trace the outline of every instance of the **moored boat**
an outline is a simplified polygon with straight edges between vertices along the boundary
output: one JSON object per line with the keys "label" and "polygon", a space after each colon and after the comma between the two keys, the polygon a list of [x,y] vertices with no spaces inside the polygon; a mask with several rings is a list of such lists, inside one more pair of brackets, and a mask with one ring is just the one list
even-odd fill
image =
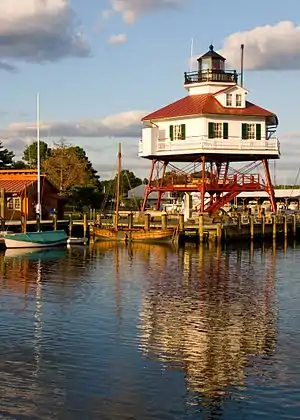
{"label": "moored boat", "polygon": [[66,245],[68,238],[64,230],[58,230],[54,231],[45,231],[33,232],[21,233],[7,234],[3,236],[3,240],[6,248],[41,248]]}
{"label": "moored boat", "polygon": [[98,240],[106,241],[129,242],[142,242],[153,243],[170,242],[174,241],[175,230],[174,228],[160,229],[154,229],[150,230],[130,228],[121,229],[98,227],[94,226],[91,230],[92,235]]}
{"label": "moored boat", "polygon": [[121,163],[121,144],[119,144],[118,155],[117,185],[116,190],[116,198],[115,217],[113,226],[90,226],[90,233],[94,240],[124,242],[140,242],[151,243],[174,242],[178,236],[176,227],[172,228],[158,229],[149,229],[134,227],[120,227],[118,222],[119,218],[120,198],[120,185]]}

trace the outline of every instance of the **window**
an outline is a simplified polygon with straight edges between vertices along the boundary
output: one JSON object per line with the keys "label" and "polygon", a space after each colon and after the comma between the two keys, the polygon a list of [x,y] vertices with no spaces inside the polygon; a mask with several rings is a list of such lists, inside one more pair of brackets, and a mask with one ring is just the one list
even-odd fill
{"label": "window", "polygon": [[185,124],[181,124],[179,125],[171,125],[170,128],[170,134],[169,136],[171,141],[176,140],[185,140],[186,138],[186,126]]}
{"label": "window", "polygon": [[242,105],[242,95],[240,94],[236,94],[236,107],[241,107]]}
{"label": "window", "polygon": [[242,139],[252,139],[261,140],[261,124],[242,124]]}
{"label": "window", "polygon": [[223,123],[217,123],[209,122],[208,131],[208,138],[221,138],[228,139],[228,124],[227,122]]}
{"label": "window", "polygon": [[232,94],[226,94],[226,106],[228,107],[232,107]]}
{"label": "window", "polygon": [[7,208],[11,210],[15,210],[20,211],[21,209],[21,198],[19,197],[8,197],[7,200]]}

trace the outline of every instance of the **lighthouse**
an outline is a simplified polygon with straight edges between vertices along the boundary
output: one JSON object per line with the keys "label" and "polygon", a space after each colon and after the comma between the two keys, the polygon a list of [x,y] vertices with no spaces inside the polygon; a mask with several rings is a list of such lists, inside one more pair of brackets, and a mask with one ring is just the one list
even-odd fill
{"label": "lighthouse", "polygon": [[[280,148],[279,141],[275,135],[278,124],[277,115],[247,100],[248,90],[239,84],[239,75],[237,71],[226,68],[226,59],[214,50],[211,44],[208,51],[197,60],[198,70],[184,73],[184,87],[187,92],[186,96],[143,117],[142,138],[139,144],[139,156],[152,161],[148,185],[146,187],[142,211],[145,210],[148,196],[153,191],[158,192],[157,209],[164,193],[173,192],[200,193],[199,211],[213,213],[245,191],[264,191],[268,193],[273,211],[276,211],[274,192],[269,169],[269,159],[280,159]],[[263,169],[264,175],[252,171],[260,165]],[[237,170],[233,166],[243,167]]]}

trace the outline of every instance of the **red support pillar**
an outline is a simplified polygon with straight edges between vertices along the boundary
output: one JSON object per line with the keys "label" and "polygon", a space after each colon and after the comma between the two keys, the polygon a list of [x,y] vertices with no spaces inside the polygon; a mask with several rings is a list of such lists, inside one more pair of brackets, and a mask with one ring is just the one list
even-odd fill
{"label": "red support pillar", "polygon": [[[159,182],[160,187],[164,186],[163,185],[166,169],[168,165],[168,162],[164,162],[163,165],[161,176],[161,178]],[[160,209],[161,201],[163,193],[160,189],[158,192],[158,199],[156,209],[157,210],[159,211]]]}
{"label": "red support pillar", "polygon": [[204,204],[205,196],[205,161],[205,157],[203,156],[201,157],[202,163],[202,172],[201,189],[201,197],[200,212],[203,213],[204,213],[204,208],[205,202]]}
{"label": "red support pillar", "polygon": [[264,167],[267,185],[267,189],[266,189],[270,199],[272,211],[275,213],[277,209],[276,206],[275,196],[274,189],[271,179],[269,168],[268,160],[267,159],[263,159],[262,162]]}
{"label": "red support pillar", "polygon": [[145,189],[143,202],[142,206],[141,211],[145,211],[147,203],[147,201],[148,197],[151,192],[151,186],[153,175],[153,174],[156,164],[157,161],[154,159],[153,161],[152,159],[150,174],[148,182],[148,184]]}

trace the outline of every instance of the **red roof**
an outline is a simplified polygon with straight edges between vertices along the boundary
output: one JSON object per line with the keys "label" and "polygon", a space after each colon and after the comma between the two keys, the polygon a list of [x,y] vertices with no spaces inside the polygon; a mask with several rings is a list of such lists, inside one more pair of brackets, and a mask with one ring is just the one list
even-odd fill
{"label": "red roof", "polygon": [[250,102],[246,101],[246,108],[235,108],[223,107],[213,94],[201,94],[199,95],[189,95],[150,114],[142,118],[142,121],[160,119],[174,118],[184,116],[188,116],[204,114],[225,115],[271,117],[278,119],[275,114]]}
{"label": "red roof", "polygon": [[4,188],[5,192],[12,193],[19,193],[23,191],[26,188],[30,186],[36,182],[36,180],[17,180],[8,179],[2,180],[4,179],[0,179],[0,189]]}

